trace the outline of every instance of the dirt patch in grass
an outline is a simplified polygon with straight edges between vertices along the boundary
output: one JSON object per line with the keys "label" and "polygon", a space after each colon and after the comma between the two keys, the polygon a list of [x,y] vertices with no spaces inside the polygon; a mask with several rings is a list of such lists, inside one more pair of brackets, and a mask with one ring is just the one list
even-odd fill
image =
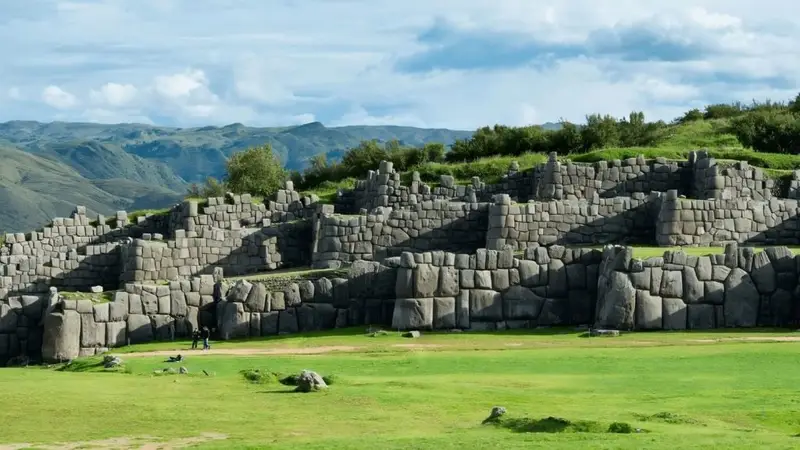
{"label": "dirt patch in grass", "polygon": [[0,444],[0,450],[18,450],[34,448],[40,450],[71,450],[84,449],[107,450],[126,450],[130,449],[145,450],[168,450],[188,447],[212,441],[228,439],[226,435],[215,433],[203,433],[198,436],[165,440],[147,436],[139,437],[120,437],[101,440],[57,443],[44,445],[40,444],[34,445],[25,443],[19,444]]}
{"label": "dirt patch in grass", "polygon": [[[300,348],[227,348],[193,352],[191,354],[195,356],[206,355],[231,355],[235,356],[260,355],[291,355],[314,354],[323,354],[333,352],[351,352],[360,350],[362,347],[350,346],[319,346],[321,347]],[[177,350],[166,350],[162,351],[156,351],[129,353],[124,356],[128,357],[141,357],[174,355]]]}

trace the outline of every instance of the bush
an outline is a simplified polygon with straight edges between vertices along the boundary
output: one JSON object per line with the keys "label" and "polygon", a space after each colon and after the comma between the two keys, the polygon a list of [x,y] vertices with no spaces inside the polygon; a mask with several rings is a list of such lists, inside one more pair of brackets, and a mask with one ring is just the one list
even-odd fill
{"label": "bush", "polygon": [[731,121],[730,132],[734,134],[743,146],[750,147],[759,152],[766,152],[792,154],[800,154],[800,114],[787,111],[766,110],[750,113],[742,116]]}
{"label": "bush", "polygon": [[614,433],[627,434],[631,433],[635,431],[633,427],[630,424],[622,422],[615,422],[609,425],[608,432],[610,433]]}
{"label": "bush", "polygon": [[225,185],[233,192],[237,194],[247,193],[263,197],[268,197],[280,189],[287,176],[286,172],[277,156],[273,153],[270,145],[264,145],[233,154],[227,161],[227,170]]}
{"label": "bush", "polygon": [[256,384],[271,384],[279,382],[278,375],[272,372],[267,371],[263,371],[259,369],[247,369],[240,372],[245,379],[250,382]]}
{"label": "bush", "polygon": [[325,376],[322,376],[323,381],[329,386],[336,384],[339,380],[338,376],[334,375],[329,375]]}

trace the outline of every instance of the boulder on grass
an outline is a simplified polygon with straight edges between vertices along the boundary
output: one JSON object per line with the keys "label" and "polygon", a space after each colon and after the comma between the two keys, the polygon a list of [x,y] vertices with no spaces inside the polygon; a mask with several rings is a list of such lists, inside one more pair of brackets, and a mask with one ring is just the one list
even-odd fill
{"label": "boulder on grass", "polygon": [[297,383],[296,392],[310,392],[322,390],[327,388],[327,385],[321,376],[315,372],[307,370],[303,370],[296,380]]}

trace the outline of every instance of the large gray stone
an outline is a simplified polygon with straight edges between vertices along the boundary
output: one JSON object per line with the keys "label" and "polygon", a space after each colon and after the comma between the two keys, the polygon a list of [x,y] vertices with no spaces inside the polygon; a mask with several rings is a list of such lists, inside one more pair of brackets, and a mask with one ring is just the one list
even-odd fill
{"label": "large gray stone", "polygon": [[696,269],[697,278],[701,281],[708,281],[712,280],[713,274],[713,267],[712,262],[710,256],[700,256],[698,259],[698,263]]}
{"label": "large gray stone", "polygon": [[545,299],[537,295],[530,289],[526,287],[517,285],[510,288],[503,294],[503,301],[504,315],[506,320],[531,320],[539,318]]}
{"label": "large gray stone", "polygon": [[689,304],[687,307],[687,329],[698,329],[702,330],[715,328],[715,309],[714,305],[706,304]]}
{"label": "large gray stone", "polygon": [[663,329],[668,330],[682,330],[686,329],[687,323],[687,308],[683,300],[676,298],[663,298]]}
{"label": "large gray stone", "polygon": [[704,293],[704,283],[700,281],[694,268],[686,266],[683,270],[683,299],[686,304],[695,304],[703,301]]}
{"label": "large gray stone", "polygon": [[43,325],[44,327],[42,349],[42,358],[45,363],[57,363],[74,359],[79,357],[81,333],[81,318],[79,312],[72,310],[55,310],[45,315]]}
{"label": "large gray stone", "polygon": [[225,299],[229,302],[236,302],[243,303],[246,301],[249,294],[253,286],[249,281],[245,280],[238,280],[229,290]]}
{"label": "large gray stone", "polygon": [[564,263],[559,259],[551,259],[551,260],[548,266],[548,297],[564,297],[567,295],[568,287],[567,272]]}
{"label": "large gray stone", "polygon": [[414,296],[414,269],[408,268],[397,268],[397,276],[395,282],[395,298],[410,298]]}
{"label": "large gray stone", "polygon": [[665,298],[683,298],[683,277],[681,271],[673,270],[664,270],[661,279],[660,295]]}
{"label": "large gray stone", "polygon": [[768,256],[767,252],[763,251],[754,255],[753,262],[753,269],[750,274],[753,281],[758,290],[762,294],[770,294],[774,292],[776,288],[776,272]]}
{"label": "large gray stone", "polygon": [[414,290],[416,298],[433,298],[439,285],[439,268],[428,264],[420,264],[414,271]]}
{"label": "large gray stone", "polygon": [[304,304],[297,308],[297,318],[300,332],[305,332],[327,330],[335,328],[337,315],[336,308],[331,304],[319,303],[321,304]]}
{"label": "large gray stone", "polygon": [[81,314],[81,347],[87,348],[90,347],[105,347],[105,337],[106,333],[105,324],[96,322],[93,314]]}
{"label": "large gray stone", "polygon": [[[392,319],[392,328],[399,330],[408,330],[433,329],[434,306],[434,302],[433,298],[426,298],[422,299],[396,299]],[[424,266],[419,264],[418,268]]]}
{"label": "large gray stone", "polygon": [[153,341],[153,330],[150,318],[146,315],[140,314],[129,314],[127,321],[127,334],[131,344],[143,343]]}
{"label": "large gray stone", "polygon": [[124,322],[110,322],[105,324],[106,330],[106,347],[113,348],[123,346],[127,344],[127,324]]}
{"label": "large gray stone", "polygon": [[720,305],[724,304],[725,294],[725,288],[723,282],[711,281],[705,281],[705,290],[704,299],[705,303]]}
{"label": "large gray stone", "polygon": [[434,297],[433,322],[433,327],[436,329],[453,329],[457,327],[456,306],[456,299],[453,297]]}
{"label": "large gray stone", "polygon": [[278,334],[288,334],[297,333],[299,330],[299,324],[296,309],[294,308],[289,308],[279,312],[278,329]]}
{"label": "large gray stone", "polygon": [[459,272],[455,267],[449,266],[444,266],[440,268],[438,294],[443,297],[452,297],[458,294],[459,290]]}
{"label": "large gray stone", "polygon": [[278,311],[271,311],[273,312],[261,313],[260,316],[261,336],[277,335],[278,331],[279,313]]}
{"label": "large gray stone", "polygon": [[185,317],[188,313],[188,306],[186,300],[185,293],[180,290],[172,290],[170,293],[170,299],[171,303],[170,310],[172,316],[179,317]]}
{"label": "large gray stone", "polygon": [[225,340],[250,337],[250,322],[249,313],[246,313],[243,302],[224,301],[217,304],[217,319],[218,317],[217,329],[220,339]]}
{"label": "large gray stone", "polygon": [[540,266],[535,261],[525,260],[519,260],[519,270],[520,282],[523,286],[532,287],[540,285]]}
{"label": "large gray stone", "polygon": [[465,329],[469,328],[470,322],[470,295],[468,290],[462,290],[459,294],[456,299],[456,306],[457,324],[458,328]]}
{"label": "large gray stone", "polygon": [[626,273],[618,271],[611,271],[608,277],[608,283],[605,295],[601,302],[597,306],[596,327],[601,328],[624,329],[631,329],[634,325],[634,317],[636,302],[636,291],[629,277]]}
{"label": "large gray stone", "polygon": [[262,283],[255,282],[249,292],[246,300],[244,304],[245,310],[251,312],[256,312],[260,313],[270,310],[266,302],[268,293],[266,286]]}
{"label": "large gray stone", "polygon": [[760,300],[760,296],[758,290],[749,275],[743,270],[737,267],[733,269],[725,282],[725,295],[724,314],[726,327],[754,327],[757,323]]}
{"label": "large gray stone", "polygon": [[661,329],[663,325],[663,303],[661,297],[652,295],[649,290],[636,290],[636,304],[635,308],[636,322],[636,328],[646,330]]}
{"label": "large gray stone", "polygon": [[492,290],[478,289],[470,290],[470,317],[471,321],[498,321],[503,320],[503,306],[501,294]]}
{"label": "large gray stone", "polygon": [[300,305],[302,301],[299,289],[299,286],[295,283],[290,283],[283,289],[285,306],[288,307],[296,306]]}

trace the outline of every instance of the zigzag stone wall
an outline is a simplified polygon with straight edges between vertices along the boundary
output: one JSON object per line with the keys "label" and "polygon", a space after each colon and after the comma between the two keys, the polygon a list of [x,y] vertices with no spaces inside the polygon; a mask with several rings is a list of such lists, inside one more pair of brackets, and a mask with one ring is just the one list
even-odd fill
{"label": "zigzag stone wall", "polygon": [[405,253],[393,259],[392,263],[398,265],[395,303],[392,327],[398,329],[446,329],[457,328],[477,330],[491,330],[556,325],[574,325],[591,323],[594,311],[593,299],[596,290],[601,251],[588,249],[571,249],[560,246],[543,247],[533,246],[527,249],[523,258],[517,258],[510,249],[499,251],[482,249],[473,254],[457,254],[441,252]]}
{"label": "zigzag stone wall", "polygon": [[672,330],[767,326],[797,326],[799,316],[800,294],[797,290],[798,260],[787,247],[772,247],[757,253],[751,248],[740,248],[731,243],[722,254],[698,257],[679,252],[666,252],[663,258],[651,258],[643,261],[631,258],[632,249],[628,247],[607,247],[604,252],[598,284],[596,326],[622,329],[663,329]]}
{"label": "zigzag stone wall", "polygon": [[513,204],[507,195],[499,195],[489,209],[489,225],[486,247],[492,249],[502,249],[507,246],[520,250],[531,244],[549,245],[554,244],[567,244],[578,245],[614,243],[652,243],[655,233],[656,215],[660,206],[660,196],[658,192],[646,196],[642,193],[636,193],[629,197],[600,198],[596,196],[591,200],[554,200],[546,202],[530,202],[522,204]]}
{"label": "zigzag stone wall", "polygon": [[[514,164],[499,184],[486,184],[475,178],[469,186],[459,186],[448,176],[433,190],[415,175],[407,188],[388,162],[346,196],[357,215],[341,215],[334,205],[320,205],[314,196],[302,197],[289,184],[264,204],[242,194],[183,203],[163,214],[129,220],[126,213],[89,220],[83,207],[37,232],[7,235],[0,252],[0,359],[23,354],[36,357],[38,348],[50,356],[91,354],[122,343],[175,338],[207,320],[222,339],[363,324],[393,324],[398,328],[435,328],[492,329],[564,324],[593,324],[621,328],[699,328],[794,323],[796,316],[798,264],[784,249],[754,255],[750,249],[729,249],[724,257],[691,258],[678,253],[642,261],[629,258],[629,251],[611,247],[604,252],[561,245],[631,242],[665,245],[704,245],[734,242],[771,245],[800,243],[796,179],[784,186],[744,164],[719,164],[701,151],[680,162],[639,158],[593,164],[560,163],[553,154],[548,162],[523,172]],[[271,282],[239,281],[227,292],[214,267],[232,276],[309,264],[321,268],[350,267],[346,276],[276,285]],[[60,300],[50,289],[86,291],[98,284],[107,290],[121,288],[108,306]],[[790,199],[775,198],[785,187]]]}

